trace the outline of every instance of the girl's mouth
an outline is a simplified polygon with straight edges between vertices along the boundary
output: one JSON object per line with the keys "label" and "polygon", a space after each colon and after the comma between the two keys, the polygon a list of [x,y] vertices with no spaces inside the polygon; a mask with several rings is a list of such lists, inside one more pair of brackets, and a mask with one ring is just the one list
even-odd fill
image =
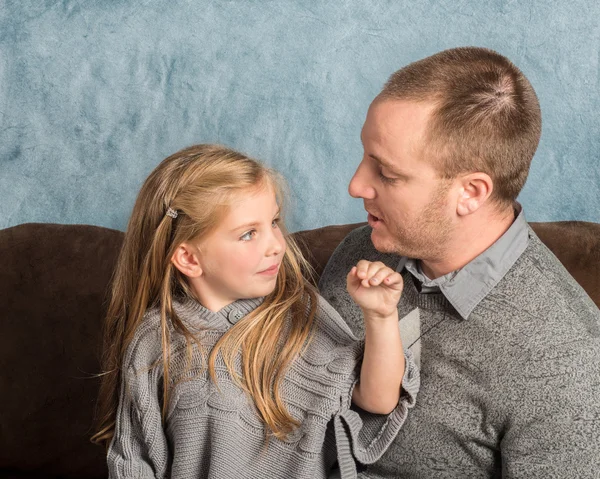
{"label": "girl's mouth", "polygon": [[279,268],[279,264],[277,264],[270,267],[265,270],[259,272],[258,274],[265,275],[273,275],[277,274]]}

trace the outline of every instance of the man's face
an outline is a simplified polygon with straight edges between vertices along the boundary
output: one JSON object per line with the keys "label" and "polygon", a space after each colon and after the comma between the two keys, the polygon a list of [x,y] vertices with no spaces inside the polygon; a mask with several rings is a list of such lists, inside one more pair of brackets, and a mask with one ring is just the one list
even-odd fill
{"label": "man's face", "polygon": [[433,106],[429,104],[404,101],[376,99],[370,107],[361,134],[364,151],[363,157],[349,185],[350,196],[364,199],[364,206],[368,213],[368,221],[373,229],[371,238],[375,247],[381,252],[389,252],[420,259],[435,259],[443,254],[452,229],[452,209],[447,197],[450,189],[448,180],[443,180],[423,155],[424,141],[428,119]]}

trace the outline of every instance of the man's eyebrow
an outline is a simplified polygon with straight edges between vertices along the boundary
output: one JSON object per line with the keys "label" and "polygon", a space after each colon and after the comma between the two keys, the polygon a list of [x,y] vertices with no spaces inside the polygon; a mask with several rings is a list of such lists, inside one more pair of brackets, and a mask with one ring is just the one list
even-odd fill
{"label": "man's eyebrow", "polygon": [[373,154],[368,154],[370,155],[368,156],[377,162],[383,167],[389,170],[393,173],[399,176],[408,176],[407,174],[400,171],[390,162],[379,157]]}

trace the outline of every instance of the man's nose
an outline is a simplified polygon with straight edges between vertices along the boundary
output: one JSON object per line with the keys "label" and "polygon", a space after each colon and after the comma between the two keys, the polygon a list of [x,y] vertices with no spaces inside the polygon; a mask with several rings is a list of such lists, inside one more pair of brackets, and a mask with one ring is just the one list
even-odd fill
{"label": "man's nose", "polygon": [[349,184],[348,189],[349,195],[355,198],[374,199],[375,197],[375,190],[370,184],[369,176],[363,160],[359,165]]}

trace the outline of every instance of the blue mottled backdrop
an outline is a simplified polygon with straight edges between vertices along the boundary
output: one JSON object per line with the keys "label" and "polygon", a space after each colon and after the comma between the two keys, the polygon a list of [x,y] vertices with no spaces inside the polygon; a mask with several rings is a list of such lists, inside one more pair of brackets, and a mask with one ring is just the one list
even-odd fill
{"label": "blue mottled backdrop", "polygon": [[347,184],[362,154],[359,135],[367,107],[389,75],[403,65],[446,48],[467,45],[488,46],[508,56],[525,72],[538,92],[543,112],[543,136],[526,186],[520,198],[531,221],[576,219],[600,222],[600,25],[600,3],[596,0],[438,0],[238,1],[206,0],[180,1],[2,0],[0,6],[0,228],[26,222],[90,223],[123,230],[142,180],[165,156],[193,143],[216,142],[230,145],[277,167],[288,179],[293,196],[287,222],[291,230],[365,220],[361,202],[347,196]]}

